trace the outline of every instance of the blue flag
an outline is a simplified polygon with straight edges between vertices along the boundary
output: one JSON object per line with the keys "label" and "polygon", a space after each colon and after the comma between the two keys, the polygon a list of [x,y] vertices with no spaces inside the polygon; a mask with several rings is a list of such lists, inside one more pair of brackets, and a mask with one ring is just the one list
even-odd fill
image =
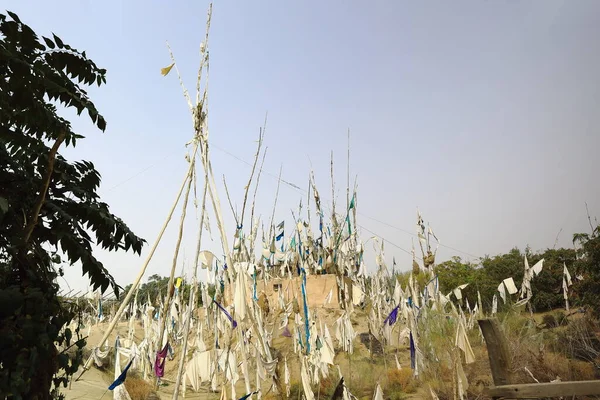
{"label": "blue flag", "polygon": [[108,390],[113,390],[120,385],[125,381],[128,370],[131,366],[133,361],[133,358],[132,358],[116,380],[109,386]]}
{"label": "blue flag", "polygon": [[258,391],[254,391],[256,392],[253,392],[244,396],[239,398],[239,400],[245,400],[249,398],[253,395],[258,393]]}
{"label": "blue flag", "polygon": [[309,338],[310,340],[309,318],[307,302],[306,291],[306,272],[302,268],[302,274],[303,272],[302,278],[301,287],[303,298],[303,305],[305,317],[306,344],[307,354],[311,353],[310,352],[310,343]]}
{"label": "blue flag", "polygon": [[277,227],[276,241],[280,241],[284,236],[284,221],[282,221]]}
{"label": "blue flag", "polygon": [[413,369],[414,370],[416,366],[416,350],[412,332],[411,330],[410,335],[410,345],[411,365],[411,369]]}
{"label": "blue flag", "polygon": [[396,306],[390,313],[384,321],[384,325],[387,323],[391,326],[396,322],[399,308],[399,306]]}
{"label": "blue flag", "polygon": [[221,305],[213,299],[213,303],[217,305],[218,307],[225,315],[230,321],[232,324],[233,329],[235,329],[237,326],[237,321],[232,318],[232,317],[226,309]]}

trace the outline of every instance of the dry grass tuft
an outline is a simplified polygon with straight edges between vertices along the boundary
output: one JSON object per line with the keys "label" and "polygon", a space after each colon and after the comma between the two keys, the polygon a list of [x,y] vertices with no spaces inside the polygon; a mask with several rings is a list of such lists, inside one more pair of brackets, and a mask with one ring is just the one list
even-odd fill
{"label": "dry grass tuft", "polygon": [[[511,355],[512,378],[515,383],[549,382],[558,378],[564,381],[588,380],[600,378],[600,345],[599,328],[596,322],[587,318],[569,320],[560,312],[553,313],[546,317],[543,325],[552,329],[543,329],[528,315],[522,315],[517,312],[510,312],[500,317]],[[421,343],[427,363],[427,367],[420,376],[424,387],[430,386],[441,400],[454,399],[456,395],[456,372],[452,367],[462,356],[461,352],[452,350],[455,326],[451,319],[447,320],[431,314],[428,322],[428,338]],[[493,384],[489,364],[487,350],[478,330],[474,330],[468,333],[475,356],[475,363],[466,365],[462,359],[463,368],[468,381],[467,397],[472,398],[481,397],[484,388]]]}
{"label": "dry grass tuft", "polygon": [[134,376],[128,376],[124,383],[127,391],[132,400],[147,400],[154,397],[151,396],[156,395],[152,385],[148,382],[138,377]]}
{"label": "dry grass tuft", "polygon": [[394,393],[398,392],[407,393],[415,393],[418,387],[418,382],[414,379],[412,370],[408,368],[404,368],[399,370],[395,368],[387,371],[387,381],[385,385],[385,392]]}
{"label": "dry grass tuft", "polygon": [[[594,346],[590,339],[594,336],[587,321],[571,321],[568,327],[558,333],[538,329],[536,325],[531,319],[517,316],[510,316],[505,323],[505,333],[507,337],[511,353],[513,357],[511,361],[513,378],[516,383],[548,382],[559,378],[564,381],[569,380],[583,380],[594,379],[596,373],[593,361]],[[572,350],[585,348],[587,356],[577,360],[578,352]]]}

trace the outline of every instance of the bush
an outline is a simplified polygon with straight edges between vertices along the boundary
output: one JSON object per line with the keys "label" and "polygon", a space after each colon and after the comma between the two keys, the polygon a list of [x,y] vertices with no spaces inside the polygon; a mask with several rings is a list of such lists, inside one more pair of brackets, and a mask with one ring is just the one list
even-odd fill
{"label": "bush", "polygon": [[597,322],[586,316],[587,317],[572,321],[564,331],[559,333],[557,340],[557,350],[563,353],[570,358],[588,362],[593,364],[600,369],[600,340],[595,333],[600,329]]}
{"label": "bush", "polygon": [[564,326],[568,325],[568,321],[569,322],[566,315],[563,311],[557,311],[554,313],[554,317],[557,324],[557,326]]}
{"label": "bush", "polygon": [[333,393],[338,383],[337,379],[333,378],[331,374],[330,374],[326,377],[321,379],[319,383],[318,393],[322,396],[330,397]]}
{"label": "bush", "polygon": [[131,399],[132,400],[147,400],[151,396],[156,394],[154,390],[152,385],[148,382],[136,376],[128,376],[124,383],[126,389]]}
{"label": "bush", "polygon": [[564,326],[568,325],[568,320],[564,312],[560,311],[555,311],[557,312],[545,314],[542,319],[542,323],[547,328],[555,328],[560,326]]}
{"label": "bush", "polygon": [[[288,398],[291,399],[296,399],[303,395],[304,391],[301,383],[297,381],[295,381],[290,383],[290,394]],[[285,395],[285,393],[282,394]]]}
{"label": "bush", "polygon": [[553,328],[558,326],[558,323],[554,315],[552,314],[545,314],[542,319],[542,321],[546,328]]}
{"label": "bush", "polygon": [[385,386],[385,390],[391,394],[392,393],[402,392],[403,393],[413,393],[417,390],[418,386],[417,382],[414,378],[412,369],[406,368],[398,369],[394,368],[387,371],[387,383]]}

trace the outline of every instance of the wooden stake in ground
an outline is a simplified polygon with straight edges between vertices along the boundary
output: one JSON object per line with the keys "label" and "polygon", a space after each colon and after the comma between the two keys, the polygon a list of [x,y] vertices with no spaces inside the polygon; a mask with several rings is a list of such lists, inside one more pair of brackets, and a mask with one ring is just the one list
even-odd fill
{"label": "wooden stake in ground", "polygon": [[[188,202],[193,179],[190,175],[183,203],[177,242],[176,243],[167,291],[167,298],[166,298],[163,306],[161,323],[159,337],[157,345],[159,350],[163,345],[163,341],[167,320],[168,312],[173,294],[174,290],[173,283],[174,285],[174,276],[177,264],[178,256],[181,244]],[[193,166],[195,163],[195,158],[189,161]],[[156,384],[157,389],[158,387],[160,379],[158,377]]]}
{"label": "wooden stake in ground", "polygon": [[195,296],[197,289],[197,269],[201,247],[202,235],[204,224],[206,198],[208,183],[206,175],[205,177],[202,198],[200,219],[197,244],[196,249],[193,270],[193,276],[192,281],[193,287],[190,293],[188,308],[189,311],[185,323],[184,328],[183,341],[179,363],[176,383],[173,394],[173,400],[177,400],[181,384],[183,374],[183,370],[187,354],[188,338],[189,337],[190,323],[195,307]]}
{"label": "wooden stake in ground", "polygon": [[[175,201],[171,208],[165,221],[143,265],[126,296],[113,318],[109,326],[97,346],[99,349],[103,346],[119,320],[121,316],[138,287],[141,280],[157,248],[168,225],[178,204],[192,171],[193,167],[191,163],[184,180],[180,188]],[[82,371],[76,380],[77,382],[88,369],[93,358],[93,354],[92,353],[83,366]],[[195,145],[193,153],[195,158],[197,149],[197,145]]]}

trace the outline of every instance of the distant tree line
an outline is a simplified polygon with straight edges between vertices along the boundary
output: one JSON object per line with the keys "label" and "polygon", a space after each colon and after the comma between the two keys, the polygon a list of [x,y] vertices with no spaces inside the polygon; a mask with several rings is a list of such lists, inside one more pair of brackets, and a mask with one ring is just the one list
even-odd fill
{"label": "distant tree line", "polygon": [[467,262],[457,256],[436,266],[435,271],[438,277],[440,289],[444,294],[463,284],[470,284],[461,293],[473,307],[478,300],[477,291],[481,294],[483,308],[487,312],[491,311],[493,295],[497,294],[499,311],[504,305],[498,295],[497,289],[500,282],[509,277],[513,278],[517,287],[520,288],[524,274],[524,258],[526,254],[530,267],[544,258],[543,272],[533,278],[531,283],[532,293],[531,306],[534,311],[539,312],[565,307],[562,287],[564,264],[571,274],[573,285],[568,288],[570,307],[585,307],[600,317],[600,224],[591,233],[575,234],[573,239],[574,249],[559,248],[546,250],[541,252],[533,252],[527,248],[523,251],[515,248],[504,254],[483,258],[479,264]]}
{"label": "distant tree line", "polygon": [[[163,277],[157,274],[154,274],[149,277],[147,282],[140,285],[137,295],[139,304],[141,305],[147,303],[150,298],[151,305],[158,306],[161,299],[165,298],[168,289],[169,277]],[[192,288],[192,284],[182,279],[182,282],[180,286],[177,290],[181,290],[182,299],[187,306],[190,294]],[[211,299],[215,295],[215,286],[211,284],[207,284],[199,281],[198,288],[200,291],[200,285],[208,285],[208,294]],[[199,292],[196,299],[196,306],[204,306],[200,292]],[[130,289],[132,285],[130,284],[125,287],[122,293],[122,297],[124,297]],[[177,277],[173,280],[175,285]]]}

